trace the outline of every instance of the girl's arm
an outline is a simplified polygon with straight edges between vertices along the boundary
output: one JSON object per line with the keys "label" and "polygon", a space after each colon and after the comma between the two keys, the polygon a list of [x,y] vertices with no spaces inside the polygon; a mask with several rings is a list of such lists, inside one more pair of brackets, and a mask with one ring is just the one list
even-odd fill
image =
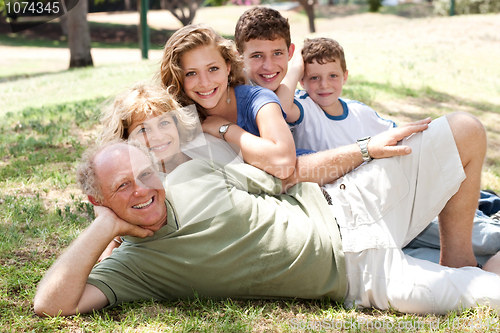
{"label": "girl's arm", "polygon": [[[270,174],[281,179],[287,178],[293,174],[295,167],[295,145],[290,131],[283,117],[281,107],[276,103],[267,103],[258,112],[256,118],[256,122],[259,129],[260,137],[250,133],[233,123],[227,131],[224,137],[227,142],[238,145],[240,149],[245,162],[265,171]],[[223,125],[229,122],[223,118],[218,116],[208,116],[202,125],[204,132],[219,137],[219,128]]]}

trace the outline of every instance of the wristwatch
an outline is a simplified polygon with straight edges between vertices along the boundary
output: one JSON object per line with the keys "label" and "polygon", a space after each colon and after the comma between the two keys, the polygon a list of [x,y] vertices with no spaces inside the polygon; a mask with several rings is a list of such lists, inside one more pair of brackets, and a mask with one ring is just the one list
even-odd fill
{"label": "wristwatch", "polygon": [[225,138],[225,134],[230,126],[234,124],[232,123],[228,123],[223,125],[219,128],[219,134],[221,138],[225,141],[226,141]]}
{"label": "wristwatch", "polygon": [[370,162],[372,159],[369,154],[368,149],[368,143],[371,138],[371,137],[368,136],[357,140],[357,143],[361,151],[362,157],[365,162]]}

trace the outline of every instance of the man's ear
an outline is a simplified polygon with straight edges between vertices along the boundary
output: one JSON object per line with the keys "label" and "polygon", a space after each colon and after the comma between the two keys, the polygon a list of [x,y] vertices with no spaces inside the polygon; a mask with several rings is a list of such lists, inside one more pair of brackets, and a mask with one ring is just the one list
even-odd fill
{"label": "man's ear", "polygon": [[292,43],[291,43],[289,48],[288,51],[288,61],[290,61],[291,60],[295,50],[295,45]]}
{"label": "man's ear", "polygon": [[100,204],[93,196],[89,195],[88,196],[88,200],[93,204],[91,205],[97,206],[101,206],[101,202]]}

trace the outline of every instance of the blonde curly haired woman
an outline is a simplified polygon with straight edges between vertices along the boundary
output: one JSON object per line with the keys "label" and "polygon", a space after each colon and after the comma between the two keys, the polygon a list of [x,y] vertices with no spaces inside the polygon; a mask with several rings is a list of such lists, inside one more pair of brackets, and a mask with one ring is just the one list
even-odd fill
{"label": "blonde curly haired woman", "polygon": [[99,139],[104,142],[118,139],[139,141],[142,145],[147,147],[158,159],[160,172],[169,173],[179,165],[192,158],[201,158],[213,160],[221,164],[236,163],[243,162],[237,153],[221,140],[201,133],[201,128],[196,110],[188,107],[182,108],[173,96],[167,91],[161,87],[141,82],[117,96],[113,102],[103,113],[101,118],[102,130]]}

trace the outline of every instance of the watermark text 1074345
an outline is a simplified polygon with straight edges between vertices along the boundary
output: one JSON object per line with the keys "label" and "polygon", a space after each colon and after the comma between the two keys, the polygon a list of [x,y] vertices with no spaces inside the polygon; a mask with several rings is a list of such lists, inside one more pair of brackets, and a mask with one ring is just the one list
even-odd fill
{"label": "watermark text 1074345", "polygon": [[8,16],[30,13],[33,14],[43,14],[47,15],[58,14],[60,11],[60,5],[59,1],[48,1],[45,3],[41,1],[36,1],[30,2],[25,1],[21,2],[7,2],[5,5],[5,10]]}
{"label": "watermark text 1074345", "polygon": [[79,0],[4,0],[0,0],[0,9],[6,17],[11,27],[13,33],[25,30],[30,29],[53,20],[65,14],[73,8],[75,7]]}

